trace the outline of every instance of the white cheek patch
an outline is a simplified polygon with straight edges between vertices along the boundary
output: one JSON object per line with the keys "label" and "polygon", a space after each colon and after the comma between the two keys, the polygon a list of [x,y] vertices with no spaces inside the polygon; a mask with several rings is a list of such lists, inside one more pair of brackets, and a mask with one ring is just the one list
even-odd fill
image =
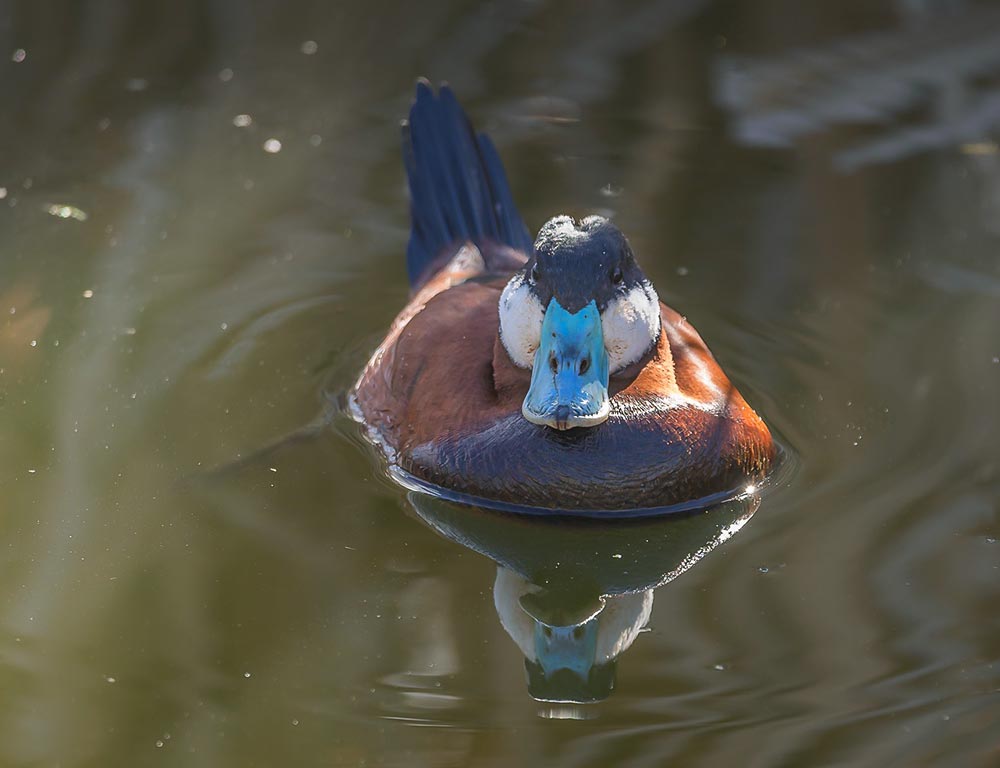
{"label": "white cheek patch", "polygon": [[544,308],[525,283],[523,274],[517,273],[506,285],[501,295],[499,303],[499,315],[501,340],[512,361],[519,367],[530,369],[540,342],[541,329],[544,316]]}
{"label": "white cheek patch", "polygon": [[631,289],[625,296],[611,300],[602,315],[602,328],[609,361],[609,374],[617,372],[641,359],[658,340],[661,326],[658,295],[648,282]]}

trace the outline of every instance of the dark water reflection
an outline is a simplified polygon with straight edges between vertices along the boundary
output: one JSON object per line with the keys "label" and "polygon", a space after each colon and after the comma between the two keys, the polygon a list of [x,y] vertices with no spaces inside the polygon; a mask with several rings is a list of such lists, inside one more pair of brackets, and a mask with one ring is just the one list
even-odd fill
{"label": "dark water reflection", "polygon": [[[408,498],[419,516],[438,533],[497,562],[494,603],[503,628],[524,654],[530,696],[540,701],[583,704],[606,699],[614,688],[617,660],[647,627],[655,589],[673,580],[739,531],[758,507],[760,498],[750,495],[697,512],[676,513],[658,518],[616,522],[541,518],[509,515],[486,510],[457,506],[423,494],[411,493]],[[576,717],[587,717],[585,712],[568,709]]]}
{"label": "dark water reflection", "polygon": [[[1000,436],[1000,158],[997,147],[994,4],[969,2],[717,2],[342,4],[94,1],[14,3],[0,19],[0,188],[0,531],[0,765],[881,765],[990,766],[998,763],[1000,705]],[[569,711],[532,701],[525,688],[523,653],[501,625],[494,604],[497,565],[423,525],[368,451],[338,431],[288,445],[208,484],[190,480],[315,418],[327,392],[349,383],[403,301],[407,207],[395,132],[417,73],[451,81],[480,125],[494,133],[530,227],[557,213],[613,212],[664,299],[690,318],[740,389],[797,455],[797,470],[772,489],[740,534],[655,594],[645,632],[619,658],[613,696]],[[871,34],[906,51],[906,68],[872,43]],[[761,71],[787,77],[761,91]],[[796,80],[801,55],[818,68]],[[835,97],[852,109],[817,109]]]}

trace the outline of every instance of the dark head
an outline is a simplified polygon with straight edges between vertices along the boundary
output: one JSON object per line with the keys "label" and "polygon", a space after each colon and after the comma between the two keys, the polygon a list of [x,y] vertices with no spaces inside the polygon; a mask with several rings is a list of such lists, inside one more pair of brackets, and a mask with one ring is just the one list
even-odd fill
{"label": "dark head", "polygon": [[544,702],[573,703],[584,704],[602,701],[610,696],[613,691],[616,680],[616,659],[592,666],[583,674],[562,667],[549,674],[540,663],[525,659],[529,695],[536,700]]}
{"label": "dark head", "polygon": [[609,376],[640,360],[657,342],[660,332],[659,297],[638,265],[624,235],[609,220],[593,215],[577,223],[567,215],[553,218],[542,227],[535,242],[533,256],[505,287],[499,305],[501,339],[514,364],[532,370],[531,385],[521,410],[527,420],[561,430],[600,424],[607,419],[610,409],[608,390]]}

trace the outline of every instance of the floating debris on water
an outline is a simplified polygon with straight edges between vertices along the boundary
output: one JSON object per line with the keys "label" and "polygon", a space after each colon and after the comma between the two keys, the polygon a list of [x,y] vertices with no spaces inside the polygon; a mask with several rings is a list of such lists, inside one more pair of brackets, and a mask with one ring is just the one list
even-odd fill
{"label": "floating debris on water", "polygon": [[546,125],[562,125],[578,123],[581,119],[581,106],[576,100],[564,98],[544,96],[528,98],[520,101],[512,111],[515,120],[527,124]]}
{"label": "floating debris on water", "polygon": [[[928,24],[903,24],[897,28],[842,37],[820,47],[813,46],[766,57],[727,56],[716,64],[715,95],[717,102],[732,113],[731,130],[739,142],[755,146],[789,147],[802,137],[860,122],[883,126],[885,130],[837,152],[832,161],[837,171],[849,173],[868,165],[892,162],[934,149],[956,147],[965,154],[996,154],[997,148],[982,137],[996,122],[998,92],[992,79],[1000,66],[998,36],[1000,13],[996,8],[971,7],[962,13],[927,13]],[[917,123],[906,116],[918,112],[931,118]],[[963,94],[957,103],[950,100],[955,93]]]}
{"label": "floating debris on water", "polygon": [[281,151],[282,147],[281,141],[275,138],[269,138],[264,142],[263,147],[264,151],[271,154],[275,154]]}
{"label": "floating debris on water", "polygon": [[18,48],[12,53],[11,60],[16,63],[22,63],[26,58],[26,50],[22,48]]}
{"label": "floating debris on water", "polygon": [[982,141],[978,142],[973,142],[962,144],[960,148],[961,153],[966,155],[977,156],[993,155],[997,153],[1000,148],[997,143],[990,141]]}
{"label": "floating debris on water", "polygon": [[233,118],[232,122],[234,126],[242,128],[247,127],[251,125],[253,121],[251,115],[247,114],[238,114]]}
{"label": "floating debris on water", "polygon": [[303,54],[308,55],[312,55],[316,53],[318,49],[318,45],[316,41],[311,40],[307,40],[301,44],[300,49]]}
{"label": "floating debris on water", "polygon": [[223,69],[219,72],[218,76],[221,81],[225,83],[231,81],[234,75],[234,71],[229,67]]}
{"label": "floating debris on water", "polygon": [[314,147],[318,147],[322,142],[322,136],[318,134],[312,134],[309,139],[310,144]]}
{"label": "floating debris on water", "polygon": [[146,90],[149,84],[148,80],[141,78],[131,78],[125,83],[125,89],[131,92],[140,92]]}
{"label": "floating debris on water", "polygon": [[45,212],[58,218],[65,219],[73,219],[79,221],[86,221],[89,217],[87,213],[81,209],[72,205],[60,204],[47,204],[44,208]]}
{"label": "floating debris on water", "polygon": [[82,297],[86,299],[89,299],[93,297],[94,293],[94,291],[90,289],[87,289],[82,292]]}
{"label": "floating debris on water", "polygon": [[7,188],[5,187],[0,187],[0,199],[3,199],[7,197]]}

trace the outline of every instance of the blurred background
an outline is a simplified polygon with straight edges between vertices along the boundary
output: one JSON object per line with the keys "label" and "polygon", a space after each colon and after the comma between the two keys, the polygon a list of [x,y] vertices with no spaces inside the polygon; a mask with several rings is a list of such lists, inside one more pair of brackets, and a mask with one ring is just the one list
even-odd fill
{"label": "blurred background", "polygon": [[[0,7],[0,592],[0,766],[356,766],[799,766],[994,766],[1000,763],[1000,157],[1000,5],[970,0],[636,0],[629,2],[521,2],[321,3],[304,0],[15,0]],[[688,317],[788,450],[787,466],[742,532],[657,593],[644,631],[618,661],[616,692],[601,704],[551,707],[528,697],[522,655],[497,618],[493,595],[496,565],[428,528],[346,425],[208,478],[203,474],[307,424],[356,374],[407,297],[403,260],[409,216],[397,134],[417,75],[451,82],[476,124],[496,139],[523,215],[533,231],[554,213],[613,215],[665,300]]]}

